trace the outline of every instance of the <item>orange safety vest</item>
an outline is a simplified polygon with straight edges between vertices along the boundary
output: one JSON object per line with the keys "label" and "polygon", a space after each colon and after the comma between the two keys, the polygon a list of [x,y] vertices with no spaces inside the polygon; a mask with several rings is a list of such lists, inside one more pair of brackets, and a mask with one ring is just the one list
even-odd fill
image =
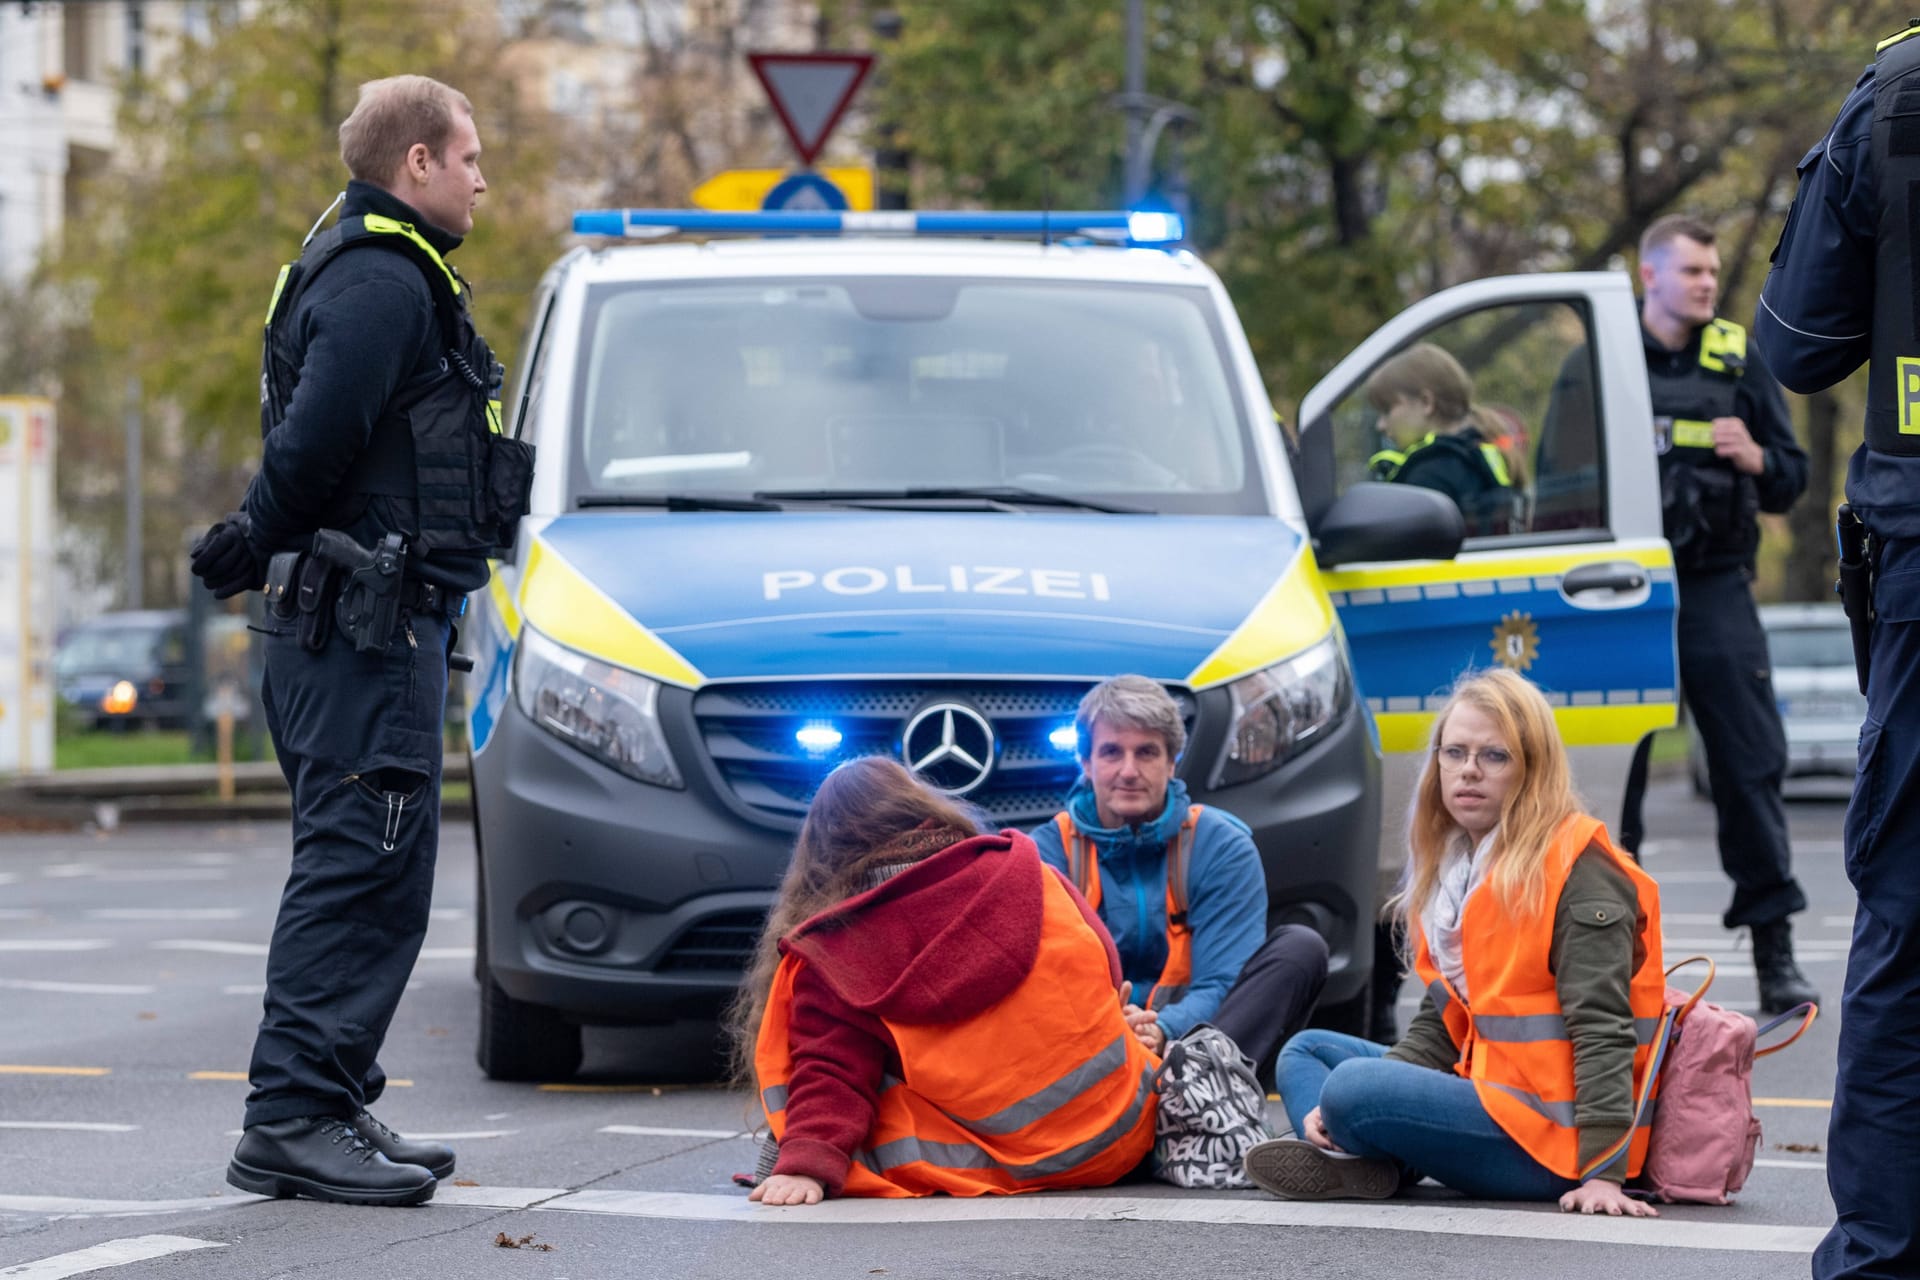
{"label": "orange safety vest", "polygon": [[[1134,1168],[1153,1146],[1157,1105],[1152,1079],[1159,1062],[1130,1031],[1120,1011],[1105,947],[1057,875],[1043,874],[1043,914],[1039,952],[1028,975],[1004,998],[970,1019],[952,1023],[910,1024],[881,1019],[897,1048],[898,1060],[883,1080],[867,1144],[854,1154],[843,1196],[975,1195],[1109,1185]],[[783,1137],[793,1057],[789,1031],[794,980],[805,961],[790,952],[776,971],[756,1045],[755,1065],[765,1111],[776,1143]]]}
{"label": "orange safety vest", "polygon": [[[1168,844],[1166,874],[1167,959],[1155,984],[1139,1004],[1142,1009],[1157,1010],[1184,997],[1192,981],[1192,932],[1189,920],[1188,871],[1196,827],[1204,806],[1194,803],[1172,842]],[[1097,913],[1104,897],[1098,869],[1098,851],[1094,841],[1079,832],[1069,812],[1062,810],[1055,819],[1068,865],[1068,877]]]}
{"label": "orange safety vest", "polygon": [[1645,1107],[1625,1140],[1581,1167],[1575,1112],[1574,1057],[1549,963],[1555,912],[1574,860],[1595,842],[1633,882],[1644,920],[1645,957],[1630,979],[1629,1000],[1638,1041],[1633,1060],[1634,1102],[1657,1091],[1658,1081],[1647,1076],[1656,1030],[1666,1002],[1657,883],[1610,841],[1600,820],[1578,813],[1560,824],[1548,853],[1542,910],[1518,920],[1507,912],[1492,889],[1484,885],[1469,896],[1463,909],[1461,950],[1472,1005],[1462,1000],[1438,969],[1416,918],[1416,968],[1460,1053],[1454,1070],[1474,1082],[1479,1101],[1499,1126],[1545,1168],[1565,1178],[1583,1180],[1615,1160],[1621,1145],[1628,1145],[1627,1177],[1639,1174],[1647,1152],[1653,1107]]}

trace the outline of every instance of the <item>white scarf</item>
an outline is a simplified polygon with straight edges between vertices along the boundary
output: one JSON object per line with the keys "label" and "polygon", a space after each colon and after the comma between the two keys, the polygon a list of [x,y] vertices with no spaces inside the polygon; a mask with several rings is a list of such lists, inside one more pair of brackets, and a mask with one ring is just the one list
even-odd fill
{"label": "white scarf", "polygon": [[1498,828],[1488,833],[1469,854],[1464,836],[1457,840],[1445,856],[1433,895],[1421,917],[1421,925],[1432,960],[1463,1001],[1470,999],[1461,946],[1461,923],[1466,903],[1472,893],[1486,878],[1490,850]]}

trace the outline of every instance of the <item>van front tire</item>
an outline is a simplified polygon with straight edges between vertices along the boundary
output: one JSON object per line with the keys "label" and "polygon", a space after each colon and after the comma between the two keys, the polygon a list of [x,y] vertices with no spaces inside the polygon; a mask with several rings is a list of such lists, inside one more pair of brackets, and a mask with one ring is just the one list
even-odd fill
{"label": "van front tire", "polygon": [[582,1029],[549,1009],[512,999],[488,974],[481,978],[481,1003],[477,1058],[480,1067],[489,1078],[502,1081],[549,1082],[570,1079],[577,1071],[583,1058]]}

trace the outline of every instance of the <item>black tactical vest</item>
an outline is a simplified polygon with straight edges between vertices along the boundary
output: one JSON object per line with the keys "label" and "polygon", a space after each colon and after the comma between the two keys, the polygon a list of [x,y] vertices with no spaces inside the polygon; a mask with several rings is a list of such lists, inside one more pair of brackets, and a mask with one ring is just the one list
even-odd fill
{"label": "black tactical vest", "polygon": [[1870,162],[1877,189],[1878,232],[1875,238],[1875,299],[1865,436],[1870,449],[1896,455],[1920,455],[1920,261],[1912,248],[1920,206],[1915,189],[1920,186],[1920,78],[1913,75],[1920,67],[1920,27],[1912,27],[1880,44],[1876,59]]}
{"label": "black tactical vest", "polygon": [[1746,367],[1746,330],[1733,322],[1716,318],[1700,330],[1698,359],[1684,365],[1648,363],[1648,372],[1661,483],[1664,533],[1672,547],[1676,567],[1683,570],[1728,568],[1750,562],[1759,546],[1758,490],[1754,480],[1714,452],[1711,423],[1716,417],[1737,416],[1736,392]]}
{"label": "black tactical vest", "polygon": [[511,544],[516,523],[527,512],[532,473],[533,447],[502,435],[499,397],[504,371],[472,323],[467,285],[411,224],[376,214],[344,218],[309,242],[299,260],[282,268],[266,318],[261,394],[263,434],[282,421],[297,385],[302,356],[289,320],[299,297],[337,255],[355,249],[400,252],[418,265],[432,294],[444,352],[435,369],[404,384],[376,421],[366,449],[356,458],[327,504],[329,525],[347,530],[372,495],[401,499],[394,509],[410,512],[418,527],[399,530],[420,555],[442,552],[493,554]]}

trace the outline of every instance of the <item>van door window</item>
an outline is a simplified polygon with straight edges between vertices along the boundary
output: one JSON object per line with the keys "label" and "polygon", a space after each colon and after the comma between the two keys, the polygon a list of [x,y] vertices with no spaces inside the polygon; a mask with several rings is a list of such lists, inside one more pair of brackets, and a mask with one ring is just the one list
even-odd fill
{"label": "van door window", "polygon": [[1583,304],[1553,301],[1500,305],[1453,317],[1381,361],[1333,410],[1333,440],[1337,492],[1365,480],[1413,484],[1445,493],[1461,508],[1469,539],[1514,539],[1539,534],[1606,530],[1601,421],[1592,369],[1589,313]]}

